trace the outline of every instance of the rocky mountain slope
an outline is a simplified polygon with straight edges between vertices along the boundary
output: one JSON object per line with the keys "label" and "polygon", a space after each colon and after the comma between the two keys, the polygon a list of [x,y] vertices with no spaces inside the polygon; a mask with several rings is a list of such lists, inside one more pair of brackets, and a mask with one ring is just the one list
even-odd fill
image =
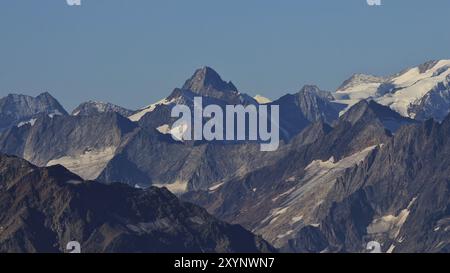
{"label": "rocky mountain slope", "polygon": [[229,181],[219,187],[204,191],[192,191],[185,194],[183,198],[207,208],[209,212],[226,221],[234,223],[240,223],[257,234],[261,235],[274,245],[287,251],[304,251],[303,247],[294,243],[305,227],[316,227],[326,215],[334,196],[333,188],[340,177],[355,166],[359,164],[374,150],[390,141],[393,135],[384,121],[388,117],[397,118],[397,122],[405,122],[405,124],[414,124],[413,120],[407,120],[388,108],[372,102],[362,101],[355,105],[331,127],[325,123],[319,122],[308,127],[294,139],[277,158],[272,158],[272,164],[258,170],[248,173],[240,178]]}
{"label": "rocky mountain slope", "polygon": [[338,179],[333,189],[333,198],[328,200],[331,206],[325,217],[314,227],[305,227],[291,244],[300,247],[306,251],[333,251],[352,252],[357,251],[369,241],[375,240],[381,243],[383,252],[450,252],[449,226],[450,222],[449,200],[449,154],[450,115],[440,124],[431,120],[420,124],[407,126],[400,129],[396,135],[383,146],[375,150],[358,166],[351,169]]}
{"label": "rocky mountain slope", "polygon": [[137,189],[121,184],[106,185],[83,180],[59,165],[45,168],[39,168],[19,158],[4,155],[0,155],[0,248],[0,252],[65,252],[66,244],[74,240],[81,244],[82,252],[244,252],[273,252],[273,248],[263,240],[237,225],[230,225],[215,219],[203,209],[192,204],[180,202],[177,198],[165,189],[150,188],[145,190]]}

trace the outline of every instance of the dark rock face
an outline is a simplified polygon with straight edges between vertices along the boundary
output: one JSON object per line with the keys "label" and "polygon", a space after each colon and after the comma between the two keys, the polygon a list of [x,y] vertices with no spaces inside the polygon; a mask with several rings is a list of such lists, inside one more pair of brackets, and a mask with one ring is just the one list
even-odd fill
{"label": "dark rock face", "polygon": [[67,113],[57,100],[52,97],[49,93],[43,93],[36,97],[32,97],[23,95],[10,94],[5,97],[0,99],[0,131],[4,130],[21,123],[31,122],[30,120],[34,119],[38,115],[42,114],[51,115],[67,115]]}
{"label": "dark rock face", "polygon": [[204,67],[197,70],[191,78],[186,81],[181,90],[188,90],[194,93],[198,96],[208,97],[225,101],[229,104],[254,104],[257,102],[252,98],[244,94],[239,93],[238,89],[237,89],[232,82],[227,82],[223,81],[219,74],[210,67]]}
{"label": "dark rock face", "polygon": [[180,202],[177,198],[165,189],[150,188],[146,190],[136,189],[120,184],[107,185],[84,181],[61,166],[55,166],[47,168],[38,168],[23,160],[15,157],[0,155],[0,233],[0,252],[64,252],[66,244],[70,241],[76,240],[81,244],[82,252],[260,252],[274,252],[273,248],[262,239],[253,235],[238,225],[230,225],[215,219],[203,209],[192,204]]}
{"label": "dark rock face", "polygon": [[[197,70],[192,77],[185,82],[182,89],[189,90],[200,94],[202,92],[213,89],[224,92],[230,91],[238,92],[237,88],[230,82],[224,82],[218,73],[209,67],[204,67]],[[204,95],[208,95],[207,93]]]}
{"label": "dark rock face", "polygon": [[281,134],[285,140],[289,140],[313,122],[322,121],[330,124],[339,118],[339,112],[346,107],[345,106],[334,102],[331,93],[320,90],[317,86],[310,86],[306,85],[297,94],[288,94],[273,102],[269,103],[269,105],[280,105],[280,120]]}
{"label": "dark rock face", "polygon": [[343,110],[346,106],[335,102],[332,93],[320,90],[317,86],[305,85],[299,92],[296,96],[296,100],[300,109],[304,115],[310,122],[323,121],[330,124],[339,118],[339,112]]}
{"label": "dark rock face", "polygon": [[78,116],[76,115],[86,116],[93,115],[101,113],[110,112],[114,112],[118,113],[123,116],[126,117],[130,116],[136,112],[110,103],[92,101],[88,101],[81,104],[72,111],[72,115]]}

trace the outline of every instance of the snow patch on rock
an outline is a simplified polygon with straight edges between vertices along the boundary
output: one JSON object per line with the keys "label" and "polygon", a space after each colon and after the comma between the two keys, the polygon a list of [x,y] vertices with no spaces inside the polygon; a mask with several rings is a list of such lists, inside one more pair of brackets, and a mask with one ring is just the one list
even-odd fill
{"label": "snow patch on rock", "polygon": [[142,109],[136,113],[128,117],[131,121],[138,121],[146,114],[155,110],[156,107],[160,105],[168,105],[172,103],[173,101],[171,100],[163,99]]}
{"label": "snow patch on rock", "polygon": [[64,156],[60,158],[54,159],[48,162],[47,166],[57,165],[59,164],[65,167],[69,170],[86,180],[93,180],[97,178],[106,166],[108,162],[112,159],[116,151],[116,147],[107,147],[100,150],[87,150],[81,154]]}

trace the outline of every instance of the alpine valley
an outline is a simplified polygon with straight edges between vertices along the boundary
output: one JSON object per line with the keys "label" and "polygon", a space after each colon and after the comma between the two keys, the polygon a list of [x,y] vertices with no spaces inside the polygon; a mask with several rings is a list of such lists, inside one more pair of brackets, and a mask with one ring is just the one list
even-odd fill
{"label": "alpine valley", "polygon": [[[234,84],[223,80],[216,71],[208,67],[199,68],[180,88],[176,88],[164,98],[141,109],[131,110],[110,103],[90,101],[82,103],[70,115],[48,92],[35,97],[13,94],[0,98],[0,252],[64,252],[68,241],[79,241],[84,252],[366,252],[367,242],[379,241],[383,252],[450,252],[450,59],[424,63],[391,76],[353,75],[334,91],[325,91],[314,85],[303,86],[299,91],[273,100],[240,92]],[[280,115],[279,125],[281,142],[277,151],[261,152],[259,143],[240,141],[178,141],[171,136],[184,128],[176,128],[170,113],[175,105],[185,105],[193,109],[194,97],[202,96],[203,105],[279,105]]]}

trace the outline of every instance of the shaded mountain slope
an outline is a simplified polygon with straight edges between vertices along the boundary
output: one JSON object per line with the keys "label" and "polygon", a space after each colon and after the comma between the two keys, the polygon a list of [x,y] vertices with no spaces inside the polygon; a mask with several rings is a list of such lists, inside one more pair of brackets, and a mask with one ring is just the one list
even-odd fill
{"label": "shaded mountain slope", "polygon": [[135,189],[122,184],[107,185],[84,181],[61,166],[38,168],[21,159],[15,157],[0,155],[0,227],[0,252],[64,252],[67,242],[75,240],[80,242],[83,252],[261,252],[274,251],[274,249],[264,241],[237,225],[230,225],[219,221],[207,214],[205,210],[197,206],[181,202],[166,189],[150,188],[146,190]]}

